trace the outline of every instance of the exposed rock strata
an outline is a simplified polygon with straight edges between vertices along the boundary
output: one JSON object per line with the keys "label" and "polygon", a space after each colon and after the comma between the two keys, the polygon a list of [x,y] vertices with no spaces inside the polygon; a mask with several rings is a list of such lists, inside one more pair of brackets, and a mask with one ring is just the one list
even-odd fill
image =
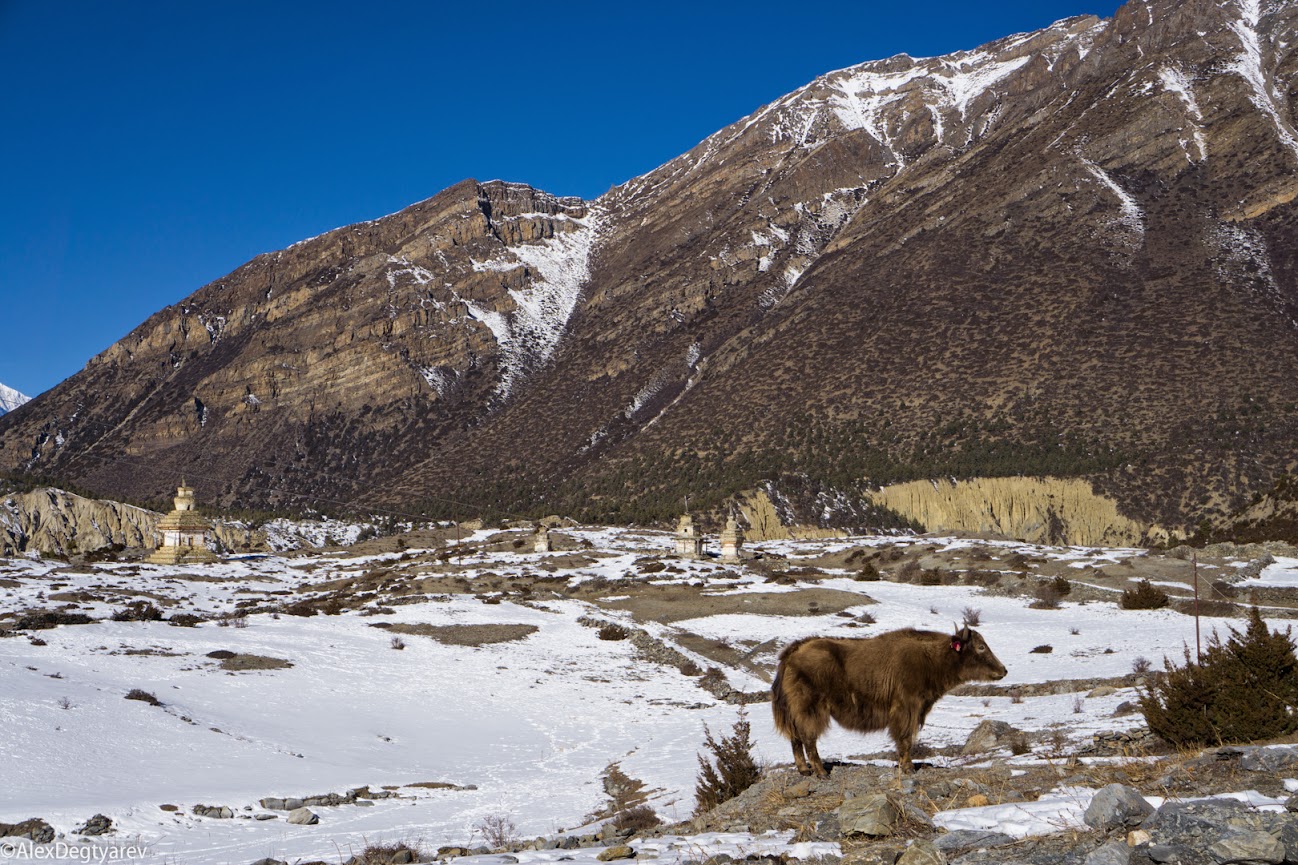
{"label": "exposed rock strata", "polygon": [[[56,489],[40,489],[28,493],[12,494],[0,499],[0,555],[9,556],[30,552],[61,556],[89,553],[109,547],[153,549],[155,542],[157,525],[164,515],[146,509],[111,501],[90,499]],[[216,524],[211,527],[212,535],[228,550],[265,549],[265,535],[237,526]]]}
{"label": "exposed rock strata", "polygon": [[1151,528],[1121,515],[1114,500],[1095,494],[1088,482],[1075,479],[1033,478],[982,478],[965,481],[918,481],[884,487],[872,496],[878,502],[923,525],[927,531],[950,531],[996,535],[1035,543],[1116,546],[1136,545],[1147,538]]}

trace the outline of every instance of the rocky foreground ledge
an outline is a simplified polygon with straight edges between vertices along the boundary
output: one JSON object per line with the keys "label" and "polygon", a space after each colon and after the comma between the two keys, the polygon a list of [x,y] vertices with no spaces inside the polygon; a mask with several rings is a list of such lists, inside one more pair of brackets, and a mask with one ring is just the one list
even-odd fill
{"label": "rocky foreground ledge", "polygon": [[[796,860],[817,865],[1257,865],[1298,865],[1298,745],[1223,747],[1200,752],[1157,755],[1134,753],[1103,757],[1061,756],[1057,759],[997,760],[924,766],[904,778],[884,762],[830,764],[830,778],[804,778],[790,768],[773,768],[742,795],[690,820],[638,832],[608,824],[595,831],[495,846],[446,846],[433,850],[397,843],[340,859],[340,865],[382,865],[453,860],[459,865],[536,865],[569,861],[582,865],[626,859],[645,859],[689,865],[728,865],[735,862],[786,863]],[[0,834],[30,845],[53,844],[56,834],[42,819],[34,818],[17,825],[0,824]],[[113,834],[111,822],[97,814],[78,835]],[[265,859],[251,865],[281,865],[282,860]]]}
{"label": "rocky foreground ledge", "polygon": [[[791,769],[772,770],[748,791],[688,824],[696,831],[794,830],[794,840],[838,840],[844,865],[968,865],[1026,863],[1073,865],[1223,865],[1227,863],[1298,863],[1298,746],[1224,747],[1191,754],[1148,756],[1134,754],[1100,758],[1062,757],[1056,760],[926,768],[900,779],[894,767],[838,764],[827,779],[802,778]],[[1045,817],[1034,805],[1056,796],[1078,804]],[[665,830],[681,831],[683,824]]]}

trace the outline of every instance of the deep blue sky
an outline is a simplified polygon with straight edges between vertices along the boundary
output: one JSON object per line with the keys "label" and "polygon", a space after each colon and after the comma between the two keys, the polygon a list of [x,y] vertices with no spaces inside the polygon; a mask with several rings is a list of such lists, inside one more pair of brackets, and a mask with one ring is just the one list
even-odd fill
{"label": "deep blue sky", "polygon": [[1076,14],[1113,15],[1118,0],[932,0],[911,3],[667,0],[652,3],[546,2],[369,2],[0,0],[0,382],[33,396],[57,384],[152,313],[256,256],[332,228],[394,212],[467,177],[523,181],[557,194],[592,197],[687,150],[704,137],[827,71],[903,52],[922,57],[967,48]]}

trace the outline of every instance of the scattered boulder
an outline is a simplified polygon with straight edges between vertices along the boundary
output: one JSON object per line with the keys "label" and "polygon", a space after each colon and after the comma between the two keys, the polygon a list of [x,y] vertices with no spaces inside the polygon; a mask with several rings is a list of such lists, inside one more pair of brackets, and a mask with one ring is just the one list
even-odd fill
{"label": "scattered boulder", "polygon": [[0,837],[16,837],[27,838],[36,843],[51,843],[55,837],[55,830],[45,820],[38,818],[31,818],[16,824],[8,824],[0,823]]}
{"label": "scattered boulder", "polygon": [[1250,771],[1263,771],[1273,773],[1288,772],[1298,765],[1298,748],[1291,746],[1249,748],[1240,758],[1240,767]]}
{"label": "scattered boulder", "polygon": [[1089,853],[1084,860],[1084,865],[1128,865],[1131,857],[1131,848],[1125,843],[1121,841],[1113,841],[1105,844]]}
{"label": "scattered boulder", "polygon": [[1016,839],[1007,834],[994,831],[972,830],[956,830],[940,836],[934,840],[934,846],[948,856],[956,856],[972,850],[998,847],[1016,843]]}
{"label": "scattered boulder", "polygon": [[288,863],[284,861],[271,858],[264,858],[250,864],[253,865],[288,865]]}
{"label": "scattered boulder", "polygon": [[97,836],[109,833],[113,830],[112,820],[106,816],[101,814],[95,814],[82,826],[74,830],[74,833],[83,836]]}
{"label": "scattered boulder", "polygon": [[892,833],[901,814],[885,794],[871,794],[846,800],[836,811],[843,835],[854,835],[885,836]]}
{"label": "scattered boulder", "polygon": [[1141,827],[1141,840],[1133,849],[1130,865],[1179,861],[1190,863],[1246,862],[1261,865],[1298,861],[1298,816],[1287,812],[1272,813],[1257,810],[1242,802],[1231,799],[1209,799],[1197,801],[1165,803],[1145,820]]}
{"label": "scattered boulder", "polygon": [[604,862],[618,860],[636,858],[636,851],[628,845],[615,845],[607,848],[597,855],[597,860]]}
{"label": "scattered boulder", "polygon": [[1267,832],[1255,831],[1237,831],[1226,835],[1208,848],[1208,852],[1216,862],[1242,862],[1279,865],[1286,861],[1286,852],[1284,844]]}
{"label": "scattered boulder", "polygon": [[319,823],[319,816],[306,807],[300,807],[291,811],[287,819],[288,823],[294,825],[315,825]]}
{"label": "scattered boulder", "polygon": [[226,806],[210,806],[202,804],[196,804],[192,809],[192,813],[197,816],[218,819],[229,819],[233,818],[234,814],[233,810]]}
{"label": "scattered boulder", "polygon": [[1147,816],[1153,813],[1154,809],[1136,789],[1117,783],[1107,785],[1094,795],[1083,816],[1084,823],[1093,828],[1103,831],[1132,828],[1141,824]]}
{"label": "scattered boulder", "polygon": [[1003,748],[1009,748],[1014,738],[1023,734],[1006,722],[987,719],[981,722],[971,733],[962,749],[961,754],[966,756],[976,754],[985,753]]}
{"label": "scattered boulder", "polygon": [[896,861],[896,865],[947,865],[947,860],[943,852],[936,847],[933,842],[921,839],[916,841],[908,847]]}

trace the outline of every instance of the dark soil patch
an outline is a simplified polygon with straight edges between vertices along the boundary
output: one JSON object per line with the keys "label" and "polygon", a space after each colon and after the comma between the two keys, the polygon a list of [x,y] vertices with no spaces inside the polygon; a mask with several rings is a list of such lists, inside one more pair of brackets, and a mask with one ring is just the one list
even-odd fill
{"label": "dark soil patch", "polygon": [[667,623],[688,619],[727,614],[748,614],[779,616],[832,614],[851,607],[873,604],[873,600],[864,595],[832,589],[811,588],[779,593],[744,593],[721,595],[707,594],[705,589],[692,586],[673,585],[669,586],[642,586],[635,591],[635,596],[624,600],[600,602],[606,608],[630,611],[637,621],[652,621]]}
{"label": "dark soil patch", "polygon": [[241,671],[268,670],[291,668],[293,664],[289,660],[251,654],[234,654],[233,656],[222,659],[220,665],[223,670],[236,672]]}
{"label": "dark soil patch", "polygon": [[476,647],[489,644],[508,642],[523,639],[538,630],[537,626],[524,624],[445,625],[437,626],[426,624],[392,624],[389,630],[399,633],[430,637],[444,644]]}

